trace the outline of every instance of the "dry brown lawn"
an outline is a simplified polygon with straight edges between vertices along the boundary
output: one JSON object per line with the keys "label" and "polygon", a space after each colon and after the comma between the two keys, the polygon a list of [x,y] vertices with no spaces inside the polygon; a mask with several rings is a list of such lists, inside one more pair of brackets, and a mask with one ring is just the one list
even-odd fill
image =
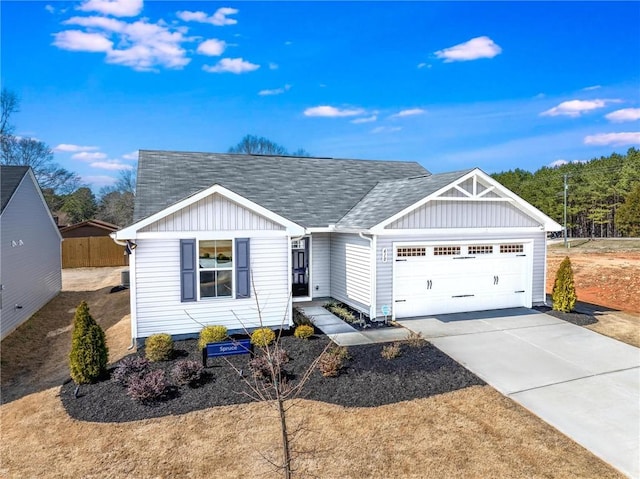
{"label": "dry brown lawn", "polygon": [[[109,287],[93,284],[98,290],[78,293],[64,292],[28,323],[34,323],[2,341],[3,391],[17,398],[0,406],[0,477],[9,478],[165,478],[176,477],[197,478],[278,477],[263,456],[278,457],[279,432],[275,412],[263,403],[213,408],[183,415],[121,424],[88,423],[71,419],[60,404],[58,383],[67,376],[66,362],[70,341],[70,328],[75,304],[87,298],[93,315],[106,328],[110,348],[117,358],[125,354],[129,336],[126,292],[108,294]],[[437,396],[375,408],[349,408],[303,400],[292,409],[291,422],[305,426],[294,446],[299,452],[296,465],[304,477],[335,478],[428,478],[432,477],[591,478],[624,477],[618,472],[514,402],[487,386],[478,386]],[[32,349],[46,347],[52,352],[39,362]],[[5,366],[9,380],[5,382]]]}

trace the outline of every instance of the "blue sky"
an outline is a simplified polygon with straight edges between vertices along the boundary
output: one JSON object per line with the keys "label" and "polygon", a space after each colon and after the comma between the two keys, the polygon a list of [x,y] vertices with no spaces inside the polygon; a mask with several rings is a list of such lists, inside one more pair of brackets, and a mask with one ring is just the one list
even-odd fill
{"label": "blue sky", "polygon": [[134,168],[137,149],[159,149],[225,152],[246,134],[261,135],[292,150],[302,147],[314,156],[417,161],[434,173],[478,166],[489,173],[518,168],[530,170],[567,161],[583,161],[640,146],[640,2],[350,2],[212,2],[117,0],[90,0],[74,2],[1,1],[2,86],[19,94],[22,109],[14,118],[18,135],[36,137],[54,148],[56,161],[79,174],[96,189],[113,182],[120,170]]}

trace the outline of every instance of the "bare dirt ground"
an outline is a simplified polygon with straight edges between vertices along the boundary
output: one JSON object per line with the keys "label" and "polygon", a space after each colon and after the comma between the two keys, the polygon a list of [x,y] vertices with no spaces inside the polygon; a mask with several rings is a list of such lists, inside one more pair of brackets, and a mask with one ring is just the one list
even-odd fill
{"label": "bare dirt ground", "polygon": [[586,242],[582,240],[573,242],[571,248],[565,249],[562,244],[553,245],[548,251],[547,270],[547,294],[551,293],[557,270],[562,260],[568,255],[571,259],[579,305],[596,316],[598,322],[588,328],[640,348],[640,240],[595,240]]}
{"label": "bare dirt ground", "polygon": [[[109,294],[110,287],[119,283],[119,271],[98,270],[65,274],[65,291],[1,344],[3,403],[0,407],[2,438],[0,442],[0,478],[67,477],[102,478],[185,477],[196,478],[279,477],[264,458],[277,456],[279,439],[277,418],[269,405],[255,403],[213,408],[186,414],[120,424],[87,423],[69,418],[59,399],[59,384],[68,376],[67,361],[74,307],[83,299],[88,300],[93,317],[106,329],[111,362],[126,354],[129,341],[128,291]],[[618,478],[621,474],[511,400],[487,386],[476,386],[449,393],[375,408],[348,408],[319,402],[301,401],[291,411],[291,421],[304,424],[295,444],[298,471],[304,476],[335,478],[389,477],[406,478],[475,477]],[[74,280],[77,288],[97,288],[85,291],[68,291]]]}

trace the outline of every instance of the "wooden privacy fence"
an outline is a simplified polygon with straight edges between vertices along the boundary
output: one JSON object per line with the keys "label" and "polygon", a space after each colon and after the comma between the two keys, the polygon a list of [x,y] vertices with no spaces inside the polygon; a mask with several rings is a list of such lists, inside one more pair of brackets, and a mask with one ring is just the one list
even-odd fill
{"label": "wooden privacy fence", "polygon": [[108,236],[100,237],[65,238],[62,244],[62,268],[89,267],[126,266],[128,259],[124,253],[124,247],[118,245]]}

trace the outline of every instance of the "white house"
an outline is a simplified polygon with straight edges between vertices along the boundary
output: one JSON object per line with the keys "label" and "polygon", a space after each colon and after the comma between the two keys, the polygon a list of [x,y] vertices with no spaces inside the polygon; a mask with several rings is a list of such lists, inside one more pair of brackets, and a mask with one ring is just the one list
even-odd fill
{"label": "white house", "polygon": [[111,235],[116,240],[130,244],[132,338],[143,338],[160,331],[176,335],[197,333],[204,324],[222,324],[232,330],[261,324],[272,326],[291,323],[291,302],[332,297],[347,304],[373,319],[396,318],[523,306],[545,302],[546,232],[559,230],[561,226],[478,169],[432,175],[416,162],[352,160],[321,158],[197,153],[141,150],[139,155],[138,178],[134,223]]}
{"label": "white house", "polygon": [[0,166],[0,319],[0,337],[2,340],[61,291],[61,244],[62,238],[46,204],[32,170],[25,166]]}

